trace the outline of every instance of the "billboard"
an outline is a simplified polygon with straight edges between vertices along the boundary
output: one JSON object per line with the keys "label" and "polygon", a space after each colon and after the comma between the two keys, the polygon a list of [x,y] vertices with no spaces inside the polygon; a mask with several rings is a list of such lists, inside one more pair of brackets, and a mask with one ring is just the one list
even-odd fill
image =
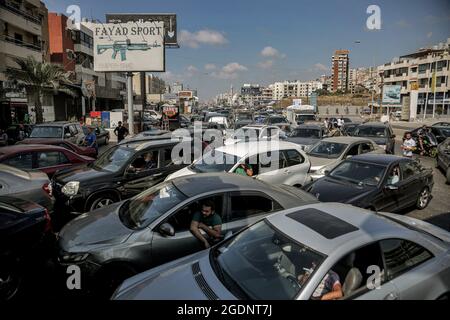
{"label": "billboard", "polygon": [[383,86],[383,94],[382,103],[385,104],[400,104],[401,102],[401,85],[387,85]]}
{"label": "billboard", "polygon": [[178,93],[178,97],[181,99],[192,99],[193,97],[193,92],[191,91],[179,91]]}
{"label": "billboard", "polygon": [[177,40],[177,14],[106,14],[106,19],[107,23],[122,23],[120,24],[131,22],[157,22],[161,21],[164,23],[165,41],[165,47],[179,47]]}
{"label": "billboard", "polygon": [[107,24],[93,24],[92,28],[94,39],[94,71],[99,72],[165,72],[165,66],[164,27],[164,22],[128,22],[130,23],[118,24],[109,23]]}

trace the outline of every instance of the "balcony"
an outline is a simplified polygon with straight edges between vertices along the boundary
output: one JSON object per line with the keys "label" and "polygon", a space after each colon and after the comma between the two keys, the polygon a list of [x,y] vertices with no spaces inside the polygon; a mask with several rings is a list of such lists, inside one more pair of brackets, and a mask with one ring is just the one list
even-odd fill
{"label": "balcony", "polygon": [[17,8],[5,3],[4,1],[0,0],[0,16],[0,20],[2,20],[9,24],[10,24],[19,28],[35,35],[41,36],[42,32],[42,23],[41,18],[32,15]]}
{"label": "balcony", "polygon": [[93,54],[93,49],[88,47],[81,44],[74,44],[74,50],[76,53],[80,53],[80,52],[90,56],[93,57],[94,53]]}
{"label": "balcony", "polygon": [[2,50],[1,51],[5,54],[9,56],[22,58],[26,58],[30,56],[34,57],[37,61],[42,61],[42,56],[41,47],[37,45],[20,41],[8,36],[0,36],[0,42]]}

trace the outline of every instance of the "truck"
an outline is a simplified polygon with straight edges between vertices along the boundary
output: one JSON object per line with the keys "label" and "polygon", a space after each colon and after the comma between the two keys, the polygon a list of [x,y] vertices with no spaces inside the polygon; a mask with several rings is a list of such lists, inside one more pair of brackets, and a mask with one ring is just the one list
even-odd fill
{"label": "truck", "polygon": [[305,123],[305,122],[316,121],[316,109],[314,106],[308,105],[295,105],[287,107],[286,112],[286,116],[289,122],[295,125],[299,125]]}

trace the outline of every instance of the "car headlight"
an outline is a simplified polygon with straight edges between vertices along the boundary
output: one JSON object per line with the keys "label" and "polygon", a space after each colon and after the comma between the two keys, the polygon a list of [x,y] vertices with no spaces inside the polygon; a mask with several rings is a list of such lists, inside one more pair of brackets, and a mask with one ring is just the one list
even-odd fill
{"label": "car headlight", "polygon": [[62,189],[61,190],[62,193],[67,196],[73,196],[77,194],[79,189],[79,184],[81,184],[77,181],[71,181],[64,185]]}
{"label": "car headlight", "polygon": [[60,257],[62,262],[81,262],[87,259],[89,255],[88,253],[65,253]]}

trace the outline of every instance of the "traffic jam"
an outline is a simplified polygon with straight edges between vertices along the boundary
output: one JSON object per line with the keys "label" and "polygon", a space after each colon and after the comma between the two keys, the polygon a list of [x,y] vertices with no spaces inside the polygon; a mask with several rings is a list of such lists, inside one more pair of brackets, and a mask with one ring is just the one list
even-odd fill
{"label": "traffic jam", "polygon": [[[406,133],[400,146],[391,124],[346,118],[320,119],[314,113],[290,108],[285,113],[263,108],[254,111],[216,107],[197,111],[190,124],[171,132],[157,126],[131,137],[123,125],[111,133],[101,128],[66,122],[45,123],[33,126],[23,139],[0,148],[0,184],[2,263],[0,269],[0,292],[4,300],[30,296],[37,283],[48,283],[53,295],[125,300],[242,299],[246,300],[345,299],[447,299],[450,288],[449,232],[445,228],[408,216],[407,212],[424,210],[432,203],[436,173],[450,182],[450,138],[441,141],[429,153],[422,146],[437,140],[434,132],[449,132],[450,123],[442,123]],[[323,278],[333,277],[338,285],[318,290]],[[86,142],[91,134],[96,136],[95,148],[86,147]],[[423,164],[423,159],[434,161],[437,170]],[[29,266],[36,266],[41,279],[33,279],[36,275]],[[119,135],[119,142],[109,142],[111,135]],[[377,289],[371,285],[375,274]]]}

